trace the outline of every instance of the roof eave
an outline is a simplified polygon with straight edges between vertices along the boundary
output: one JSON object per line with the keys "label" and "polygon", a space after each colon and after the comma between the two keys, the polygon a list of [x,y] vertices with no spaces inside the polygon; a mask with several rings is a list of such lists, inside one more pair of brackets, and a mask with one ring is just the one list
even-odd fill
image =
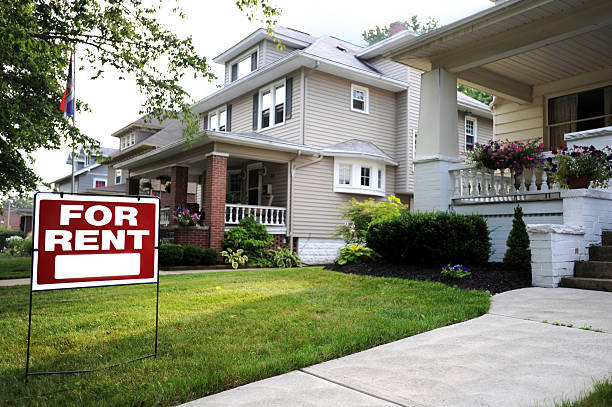
{"label": "roof eave", "polygon": [[374,160],[383,162],[388,165],[394,166],[398,166],[400,164],[393,159],[384,156],[359,152],[352,152],[341,150],[326,149],[322,152],[324,156],[336,157],[359,158]]}
{"label": "roof eave", "polygon": [[[239,56],[249,48],[262,41],[268,38],[272,41],[272,36],[269,36],[266,29],[260,28],[236,44],[214,58],[212,59],[216,63],[223,64]],[[284,45],[295,47],[307,47],[309,43],[282,34],[274,33],[274,37]]]}

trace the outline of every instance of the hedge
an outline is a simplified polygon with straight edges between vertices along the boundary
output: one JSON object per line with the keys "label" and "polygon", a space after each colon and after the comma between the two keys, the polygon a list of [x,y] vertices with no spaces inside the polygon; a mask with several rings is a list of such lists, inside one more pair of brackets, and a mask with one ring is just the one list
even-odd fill
{"label": "hedge", "polygon": [[159,253],[159,261],[161,265],[168,266],[186,266],[209,265],[215,265],[218,257],[218,253],[215,249],[211,248],[204,249],[196,246],[187,245],[183,246],[176,244],[167,243],[160,246]]}
{"label": "hedge", "polygon": [[366,235],[367,246],[381,255],[383,259],[390,262],[414,265],[442,266],[448,264],[477,265],[488,262],[491,246],[486,220],[481,215],[461,215],[442,212],[429,212],[427,213],[404,213],[389,220],[371,225]]}

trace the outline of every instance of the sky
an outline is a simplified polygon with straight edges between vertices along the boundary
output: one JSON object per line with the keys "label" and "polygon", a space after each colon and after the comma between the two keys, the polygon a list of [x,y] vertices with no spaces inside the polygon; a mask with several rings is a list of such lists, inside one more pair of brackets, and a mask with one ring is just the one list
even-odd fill
{"label": "sky", "polygon": [[[413,14],[417,14],[424,21],[430,16],[436,18],[440,25],[445,25],[494,5],[490,0],[311,0],[272,0],[274,5],[282,9],[282,13],[277,19],[278,25],[289,27],[317,36],[330,35],[360,45],[365,45],[360,33],[376,26],[384,26],[398,20],[403,21]],[[234,0],[176,0],[186,15],[186,19],[181,19],[171,13],[163,13],[159,19],[171,30],[182,37],[191,35],[197,52],[210,60],[214,72],[219,78],[223,77],[223,66],[212,62],[213,58],[262,26],[259,22],[249,22],[245,15],[236,6]],[[91,112],[76,114],[76,124],[82,132],[100,141],[103,147],[119,148],[119,140],[109,135],[139,118],[139,112],[144,99],[131,78],[119,80],[118,75],[111,73],[97,80],[89,80],[90,73],[85,66],[85,71],[76,71],[75,95],[89,104]],[[44,181],[51,182],[69,173],[72,169],[65,163],[70,150],[65,147],[59,150],[43,150],[36,152],[34,168]],[[222,81],[218,80],[211,83],[203,79],[195,80],[189,79],[182,84],[194,100],[198,100],[215,90]],[[80,66],[77,49],[77,66]]]}

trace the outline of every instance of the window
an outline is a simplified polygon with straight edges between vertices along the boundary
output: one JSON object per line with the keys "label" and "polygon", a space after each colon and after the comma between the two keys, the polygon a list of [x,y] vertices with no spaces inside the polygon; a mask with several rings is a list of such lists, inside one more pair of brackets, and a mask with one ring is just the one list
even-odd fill
{"label": "window", "polygon": [[116,170],[115,173],[115,184],[121,184],[122,178],[121,170]]}
{"label": "window", "polygon": [[336,157],[334,160],[334,180],[333,191],[343,193],[383,196],[385,195],[385,163],[375,160],[358,158]]}
{"label": "window", "polygon": [[476,118],[465,115],[465,150],[473,150],[475,144],[477,140],[477,131]]}
{"label": "window", "polygon": [[121,144],[120,149],[124,149],[129,147],[135,144],[135,136],[134,132],[129,134],[121,137]]}
{"label": "window", "polygon": [[549,147],[553,148],[565,143],[564,138],[564,134],[572,132],[594,129],[612,125],[612,85],[548,99],[547,106],[548,111],[547,118],[548,142]]}
{"label": "window", "polygon": [[349,164],[339,164],[339,168],[338,175],[339,173],[338,183],[341,185],[350,185],[351,183],[351,172],[352,166]]}
{"label": "window", "polygon": [[216,110],[209,112],[208,117],[208,122],[207,129],[215,131],[226,131],[227,121],[227,109],[225,106]]}
{"label": "window", "polygon": [[367,88],[352,84],[351,87],[351,110],[360,112],[365,113],[369,113],[369,92],[368,88]]}
{"label": "window", "polygon": [[370,186],[370,168],[365,167],[361,167],[361,185],[364,186]]}
{"label": "window", "polygon": [[101,179],[95,178],[93,187],[95,188],[99,188],[107,186],[106,185],[106,179]]}
{"label": "window", "polygon": [[286,97],[285,84],[284,80],[260,90],[259,113],[259,128],[263,129],[284,123],[285,113],[285,99]]}
{"label": "window", "polygon": [[258,54],[256,49],[246,54],[243,55],[236,60],[230,64],[230,82],[240,79],[245,76],[257,69],[257,58]]}

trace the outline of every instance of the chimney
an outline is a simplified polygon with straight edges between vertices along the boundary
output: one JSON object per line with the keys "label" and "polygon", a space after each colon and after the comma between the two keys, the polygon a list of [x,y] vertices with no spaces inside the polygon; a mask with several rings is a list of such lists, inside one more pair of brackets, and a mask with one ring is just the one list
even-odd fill
{"label": "chimney", "polygon": [[400,21],[396,21],[396,22],[391,23],[389,27],[389,37],[390,37],[401,32],[402,31],[406,30],[406,29],[405,25],[401,22]]}

